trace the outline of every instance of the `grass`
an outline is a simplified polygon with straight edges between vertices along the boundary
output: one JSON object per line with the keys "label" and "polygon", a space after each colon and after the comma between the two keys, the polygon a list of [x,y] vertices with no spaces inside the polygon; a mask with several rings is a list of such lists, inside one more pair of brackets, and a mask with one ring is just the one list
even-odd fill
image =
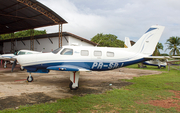
{"label": "grass", "polygon": [[[70,113],[68,112],[74,113],[79,112],[84,113],[99,112],[97,113],[108,112],[112,112],[133,113],[146,113],[153,112],[160,113],[164,112],[168,113],[174,112],[178,112],[175,107],[169,108],[164,108],[155,106],[148,104],[144,104],[146,103],[150,100],[159,100],[166,99],[174,95],[171,91],[170,93],[169,90],[180,91],[180,71],[174,70],[173,69],[169,72],[165,69],[157,69],[157,67],[151,66],[146,69],[148,69],[152,70],[163,71],[163,73],[158,75],[151,75],[139,77],[135,77],[134,79],[130,80],[122,80],[125,81],[134,83],[133,85],[127,86],[120,89],[114,89],[103,94],[89,94],[82,97],[77,96],[73,96],[72,98],[63,99],[59,99],[58,101],[54,103],[50,103],[40,104],[29,106],[20,106],[20,108],[15,110],[13,109],[9,109],[1,111],[0,112],[1,113],[55,113],[57,112],[62,113],[60,112]],[[136,65],[132,65],[127,67],[131,68],[135,68],[138,66]]]}

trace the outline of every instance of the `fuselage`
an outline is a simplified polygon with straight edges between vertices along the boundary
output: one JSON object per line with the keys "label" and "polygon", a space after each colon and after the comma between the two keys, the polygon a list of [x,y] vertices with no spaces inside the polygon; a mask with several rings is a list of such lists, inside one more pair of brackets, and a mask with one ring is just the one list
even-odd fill
{"label": "fuselage", "polygon": [[26,69],[31,71],[35,71],[38,69],[45,69],[50,66],[59,66],[63,65],[70,66],[74,66],[79,67],[90,70],[99,70],[99,71],[115,69],[121,67],[144,61],[146,59],[143,59],[143,55],[139,53],[130,52],[129,53],[128,48],[120,48],[100,47],[93,47],[75,46],[65,46],[54,51],[55,52],[48,53],[32,54],[28,55],[18,56],[18,62]]}

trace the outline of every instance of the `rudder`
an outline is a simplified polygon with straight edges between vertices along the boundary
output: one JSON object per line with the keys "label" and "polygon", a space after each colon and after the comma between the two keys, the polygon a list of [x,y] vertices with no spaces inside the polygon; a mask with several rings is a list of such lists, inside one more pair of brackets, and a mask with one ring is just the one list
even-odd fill
{"label": "rudder", "polygon": [[147,55],[152,55],[159,40],[165,27],[164,26],[154,25],[152,26],[151,26],[139,40],[130,48],[130,51],[138,53],[141,53]]}

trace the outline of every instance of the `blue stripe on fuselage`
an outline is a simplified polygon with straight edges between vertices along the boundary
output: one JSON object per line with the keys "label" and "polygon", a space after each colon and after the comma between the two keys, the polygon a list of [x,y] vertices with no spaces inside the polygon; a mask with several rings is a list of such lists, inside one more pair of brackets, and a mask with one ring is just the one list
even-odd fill
{"label": "blue stripe on fuselage", "polygon": [[[24,66],[25,70],[26,68],[28,72],[36,72],[38,70],[43,70],[48,68],[46,67],[53,66],[59,66],[64,65],[75,66],[90,70],[95,71],[101,71],[110,70],[126,66],[134,64],[141,62],[147,61],[146,60],[142,58],[143,59],[138,59],[133,61],[119,62],[111,61],[113,62],[107,62],[103,61],[105,62],[100,61],[88,62],[64,62],[48,63],[41,64],[28,66]],[[39,71],[37,72],[41,73],[41,71]]]}

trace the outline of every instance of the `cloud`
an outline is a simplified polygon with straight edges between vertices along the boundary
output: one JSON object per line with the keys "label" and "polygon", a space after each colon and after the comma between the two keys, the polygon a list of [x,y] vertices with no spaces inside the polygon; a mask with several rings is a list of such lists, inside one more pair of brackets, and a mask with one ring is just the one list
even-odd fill
{"label": "cloud", "polygon": [[[63,31],[67,31],[88,39],[92,38],[94,36],[98,33],[115,34],[120,40],[124,40],[125,35],[136,42],[150,26],[155,24],[162,25],[166,27],[164,32],[160,40],[160,42],[164,44],[169,37],[174,36],[180,36],[180,31],[179,33],[180,25],[180,15],[179,17],[180,6],[179,8],[180,1],[176,0],[135,0],[137,1],[131,0],[125,0],[127,1],[121,0],[93,0],[57,0],[53,1],[47,0],[41,0],[40,2],[50,8],[58,14],[69,23],[63,25]],[[49,33],[54,32],[58,32],[58,26],[52,27],[45,27]]]}

